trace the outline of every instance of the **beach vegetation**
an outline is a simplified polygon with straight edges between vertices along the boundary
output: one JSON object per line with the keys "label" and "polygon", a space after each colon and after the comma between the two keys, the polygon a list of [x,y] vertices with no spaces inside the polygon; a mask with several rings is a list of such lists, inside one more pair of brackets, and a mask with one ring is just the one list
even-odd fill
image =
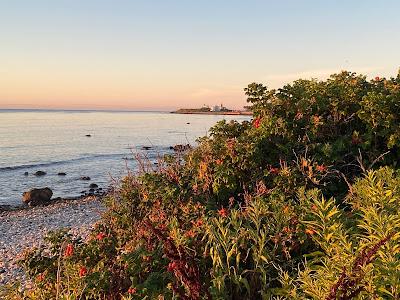
{"label": "beach vegetation", "polygon": [[41,247],[29,250],[20,262],[33,282],[33,288],[8,293],[10,299],[162,299],[400,299],[400,76],[367,80],[366,76],[344,71],[323,80],[299,80],[275,90],[254,82],[244,89],[254,118],[249,122],[221,121],[211,128],[209,136],[199,138],[197,146],[183,155],[168,155],[156,166],[140,160],[138,170],[125,177],[104,200],[108,209],[87,240],[75,239],[64,230],[50,234]]}

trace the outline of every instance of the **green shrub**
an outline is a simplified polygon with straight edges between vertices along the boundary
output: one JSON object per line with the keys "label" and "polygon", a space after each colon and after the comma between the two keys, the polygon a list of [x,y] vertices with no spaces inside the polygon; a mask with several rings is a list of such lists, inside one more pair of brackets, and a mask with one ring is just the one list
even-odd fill
{"label": "green shrub", "polygon": [[318,252],[308,254],[305,264],[293,278],[282,269],[281,281],[285,289],[284,295],[300,299],[398,299],[400,295],[400,211],[399,203],[400,195],[400,175],[395,176],[393,170],[387,168],[383,168],[377,171],[369,171],[364,178],[357,181],[348,197],[347,201],[351,207],[347,210],[339,209],[333,200],[327,200],[316,191],[310,191],[301,195],[300,200],[301,207],[305,209],[305,218],[301,221],[313,231],[312,238],[320,248]]}

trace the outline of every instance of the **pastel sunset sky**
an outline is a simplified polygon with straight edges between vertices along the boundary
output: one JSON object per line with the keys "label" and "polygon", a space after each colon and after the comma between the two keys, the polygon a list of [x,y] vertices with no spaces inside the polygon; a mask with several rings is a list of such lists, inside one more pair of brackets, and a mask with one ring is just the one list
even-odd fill
{"label": "pastel sunset sky", "polygon": [[166,110],[182,107],[195,107],[205,104],[211,105],[223,102],[227,107],[240,108],[246,104],[243,89],[250,82],[262,82],[273,89],[299,78],[325,78],[330,74],[344,69],[372,76],[395,76],[400,66],[400,1],[340,0],[325,1],[317,0],[285,0],[273,1],[239,0],[145,0],[139,1],[107,0],[24,0],[0,1],[0,108],[48,108]]}

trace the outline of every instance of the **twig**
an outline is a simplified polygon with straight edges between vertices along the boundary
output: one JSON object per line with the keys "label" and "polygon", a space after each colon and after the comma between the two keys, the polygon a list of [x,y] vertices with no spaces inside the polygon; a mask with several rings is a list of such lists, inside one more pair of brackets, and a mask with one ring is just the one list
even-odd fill
{"label": "twig", "polygon": [[366,169],[364,165],[363,164],[362,159],[363,161],[362,155],[359,147],[358,149],[359,155],[360,156],[356,157],[356,159],[359,164],[359,166],[363,172],[364,173],[366,173]]}
{"label": "twig", "polygon": [[350,121],[355,115],[355,113],[352,113],[350,116],[344,119],[344,123],[346,123]]}
{"label": "twig", "polygon": [[351,194],[353,194],[353,189],[351,184],[348,180],[344,173],[338,170],[334,170],[331,172],[339,174],[344,180],[346,183],[348,187],[350,195]]}
{"label": "twig", "polygon": [[388,151],[380,155],[370,164],[369,169],[371,169],[374,165],[376,163],[380,160],[386,155],[390,153],[390,151]]}

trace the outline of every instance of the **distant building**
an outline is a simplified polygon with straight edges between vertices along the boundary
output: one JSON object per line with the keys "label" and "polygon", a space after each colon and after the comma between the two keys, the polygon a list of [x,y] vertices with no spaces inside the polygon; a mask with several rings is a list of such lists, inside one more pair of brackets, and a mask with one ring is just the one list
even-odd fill
{"label": "distant building", "polygon": [[215,105],[212,110],[212,111],[217,112],[221,111],[220,106],[216,105]]}
{"label": "distant building", "polygon": [[213,107],[212,111],[215,112],[229,112],[233,110],[226,108],[221,102],[221,105],[220,106],[216,105]]}

